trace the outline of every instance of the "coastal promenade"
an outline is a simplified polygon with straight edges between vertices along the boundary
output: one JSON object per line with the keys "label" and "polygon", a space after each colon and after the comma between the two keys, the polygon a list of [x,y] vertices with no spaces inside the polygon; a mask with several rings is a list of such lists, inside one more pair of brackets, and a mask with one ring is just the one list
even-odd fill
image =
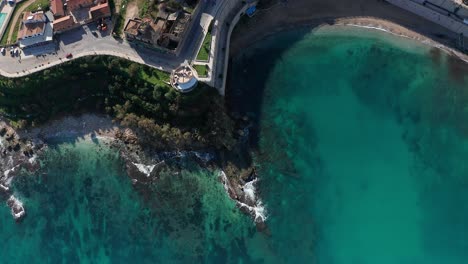
{"label": "coastal promenade", "polygon": [[259,1],[255,0],[244,1],[242,0],[232,0],[230,1],[222,1],[222,4],[217,7],[212,14],[214,14],[213,21],[211,48],[208,61],[199,64],[208,66],[208,76],[204,78],[200,78],[200,80],[216,88],[221,95],[225,96],[225,88],[228,66],[230,37],[232,32],[244,12],[250,7],[256,4]]}
{"label": "coastal promenade", "polygon": [[[415,0],[385,0],[388,2],[399,7],[411,12],[428,20],[438,24],[456,33],[461,34],[468,37],[468,25],[464,23],[462,19],[448,15],[448,14],[443,7],[435,8],[440,6],[434,4],[432,9],[429,4],[423,5],[427,1]],[[462,11],[468,10],[468,9],[463,8]],[[450,2],[449,0],[444,2]],[[440,10],[438,12],[434,10]]]}

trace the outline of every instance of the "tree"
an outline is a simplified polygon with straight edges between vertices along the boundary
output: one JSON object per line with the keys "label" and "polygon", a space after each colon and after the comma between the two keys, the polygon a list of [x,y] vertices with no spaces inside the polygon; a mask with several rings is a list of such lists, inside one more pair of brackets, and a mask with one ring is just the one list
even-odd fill
{"label": "tree", "polygon": [[128,72],[131,77],[135,77],[138,72],[139,72],[140,68],[140,66],[139,65],[135,63],[131,63],[128,69]]}

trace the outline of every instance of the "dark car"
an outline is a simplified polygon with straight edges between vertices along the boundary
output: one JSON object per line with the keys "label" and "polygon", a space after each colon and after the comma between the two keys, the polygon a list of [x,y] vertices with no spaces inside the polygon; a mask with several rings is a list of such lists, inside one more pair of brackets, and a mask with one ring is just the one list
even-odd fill
{"label": "dark car", "polygon": [[96,31],[92,31],[92,34],[96,37],[98,37],[98,35]]}
{"label": "dark car", "polygon": [[68,53],[66,56],[67,59],[70,59],[74,56],[70,53]]}

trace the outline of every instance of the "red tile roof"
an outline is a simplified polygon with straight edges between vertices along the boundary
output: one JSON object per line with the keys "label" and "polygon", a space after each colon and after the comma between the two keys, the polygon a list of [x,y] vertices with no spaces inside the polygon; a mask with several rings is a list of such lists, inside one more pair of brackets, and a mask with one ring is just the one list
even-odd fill
{"label": "red tile roof", "polygon": [[51,3],[50,8],[54,16],[64,16],[64,10],[63,5],[64,5],[62,0],[51,0]]}
{"label": "red tile roof", "polygon": [[70,28],[75,24],[72,16],[68,15],[70,16],[67,16],[60,18],[57,19],[52,23],[54,32],[59,31],[65,30]]}
{"label": "red tile roof", "polygon": [[90,12],[92,19],[96,19],[109,16],[111,15],[111,11],[109,6],[107,2],[102,4],[102,3],[91,8],[90,7]]}

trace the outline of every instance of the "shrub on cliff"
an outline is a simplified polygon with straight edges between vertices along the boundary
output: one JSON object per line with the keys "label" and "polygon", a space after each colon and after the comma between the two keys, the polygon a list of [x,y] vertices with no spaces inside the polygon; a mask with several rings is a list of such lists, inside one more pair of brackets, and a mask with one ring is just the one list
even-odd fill
{"label": "shrub on cliff", "polygon": [[80,113],[86,111],[105,112],[127,125],[137,127],[162,144],[173,145],[177,147],[185,147],[193,145],[195,141],[200,145],[222,147],[229,147],[233,144],[232,131],[233,124],[224,110],[224,104],[222,98],[218,95],[216,90],[201,83],[194,91],[188,94],[180,94],[167,84],[169,78],[168,74],[146,66],[111,57],[102,56],[83,58],[68,62],[48,70],[32,74],[27,77],[11,79],[0,77],[0,111],[14,122],[22,120],[37,124],[61,114]]}

